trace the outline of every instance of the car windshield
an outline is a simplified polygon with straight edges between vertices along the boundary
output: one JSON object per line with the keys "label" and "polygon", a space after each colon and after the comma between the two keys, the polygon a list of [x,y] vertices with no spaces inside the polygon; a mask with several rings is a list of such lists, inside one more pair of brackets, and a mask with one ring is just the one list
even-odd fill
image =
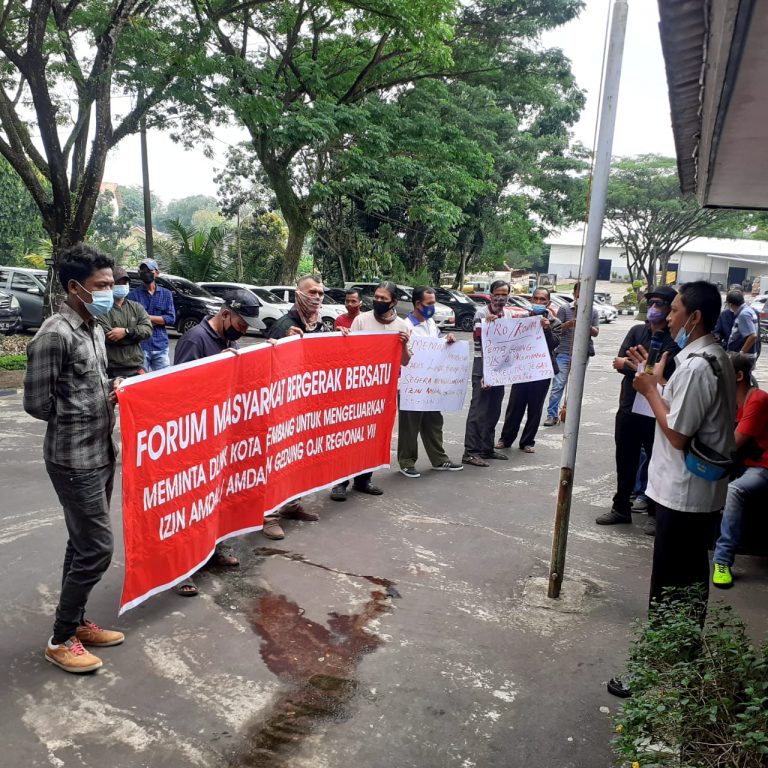
{"label": "car windshield", "polygon": [[323,303],[326,304],[338,305],[341,302],[338,302],[333,298],[327,294],[324,294]]}
{"label": "car windshield", "polygon": [[250,290],[266,303],[271,304],[280,304],[284,303],[278,296],[265,288],[254,286],[249,286]]}
{"label": "car windshield", "polygon": [[465,294],[457,290],[449,290],[448,292],[451,297],[457,301],[461,303],[472,304],[472,300]]}
{"label": "car windshield", "polygon": [[208,299],[214,298],[209,292],[192,282],[184,278],[163,276],[164,280],[180,293],[189,296],[198,297]]}

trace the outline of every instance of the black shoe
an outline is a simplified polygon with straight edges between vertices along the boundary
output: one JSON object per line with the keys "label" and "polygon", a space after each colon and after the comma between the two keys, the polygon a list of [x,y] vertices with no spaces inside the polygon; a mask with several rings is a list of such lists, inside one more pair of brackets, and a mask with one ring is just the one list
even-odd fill
{"label": "black shoe", "polygon": [[608,692],[615,696],[622,698],[628,698],[632,696],[631,688],[629,681],[618,677],[616,677],[609,680],[607,684],[607,688]]}
{"label": "black shoe", "polygon": [[595,521],[599,525],[630,524],[632,523],[631,514],[625,515],[618,513],[614,508],[608,512],[598,516]]}
{"label": "black shoe", "polygon": [[335,485],[331,491],[330,498],[335,501],[346,501],[347,497],[347,487],[344,485]]}
{"label": "black shoe", "polygon": [[506,455],[495,450],[488,453],[480,454],[483,459],[508,460],[510,458]]}
{"label": "black shoe", "polygon": [[647,535],[651,536],[655,536],[656,532],[656,516],[649,516],[643,529],[643,532]]}
{"label": "black shoe", "polygon": [[421,477],[420,473],[413,467],[401,467],[399,470],[400,473],[407,477],[412,478],[417,478]]}
{"label": "black shoe", "polygon": [[378,496],[383,494],[383,490],[379,487],[370,482],[365,485],[353,485],[355,490],[361,493]]}

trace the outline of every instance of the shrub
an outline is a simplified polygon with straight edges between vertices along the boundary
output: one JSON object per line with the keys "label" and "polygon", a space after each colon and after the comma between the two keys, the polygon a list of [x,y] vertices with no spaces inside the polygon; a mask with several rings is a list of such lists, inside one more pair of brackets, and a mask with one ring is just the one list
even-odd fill
{"label": "shrub", "polygon": [[5,355],[0,357],[0,370],[22,370],[26,368],[27,360],[26,355]]}
{"label": "shrub", "polygon": [[768,763],[768,642],[757,648],[750,643],[743,623],[730,607],[719,605],[710,608],[705,628],[700,627],[702,593],[659,604],[652,617],[639,628],[632,646],[628,668],[633,695],[624,704],[615,722],[616,730],[614,745],[622,759],[646,768],[764,768]]}

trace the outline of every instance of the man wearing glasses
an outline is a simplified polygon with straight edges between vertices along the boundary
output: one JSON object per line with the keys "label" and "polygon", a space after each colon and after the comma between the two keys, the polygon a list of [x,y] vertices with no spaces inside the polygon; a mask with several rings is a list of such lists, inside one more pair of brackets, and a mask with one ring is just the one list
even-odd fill
{"label": "man wearing glasses", "polygon": [[[677,292],[669,286],[662,286],[647,293],[647,322],[633,326],[627,334],[613,363],[613,367],[622,377],[619,405],[615,422],[615,432],[617,487],[611,510],[597,517],[595,522],[600,525],[610,525],[632,522],[630,497],[634,487],[642,448],[644,448],[649,463],[652,454],[656,421],[654,416],[633,412],[636,394],[632,384],[637,368],[626,355],[633,349],[641,346],[646,352],[650,350],[651,337],[656,331],[662,334],[660,356],[665,351],[669,353],[665,379],[669,379],[674,369],[673,358],[679,351],[667,328],[667,317]],[[650,524],[653,510],[649,506]]]}

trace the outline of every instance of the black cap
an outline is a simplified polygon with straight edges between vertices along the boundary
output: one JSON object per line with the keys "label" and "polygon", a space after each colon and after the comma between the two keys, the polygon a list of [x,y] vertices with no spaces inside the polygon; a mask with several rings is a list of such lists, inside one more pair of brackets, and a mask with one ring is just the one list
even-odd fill
{"label": "black cap", "polygon": [[677,291],[669,286],[660,286],[653,289],[646,294],[646,299],[655,298],[659,298],[671,305],[672,302],[677,295]]}
{"label": "black cap", "polygon": [[256,320],[259,314],[259,304],[253,296],[244,291],[242,295],[235,299],[231,298],[224,301],[224,306],[230,309],[243,319],[251,328],[258,328],[258,324]]}

